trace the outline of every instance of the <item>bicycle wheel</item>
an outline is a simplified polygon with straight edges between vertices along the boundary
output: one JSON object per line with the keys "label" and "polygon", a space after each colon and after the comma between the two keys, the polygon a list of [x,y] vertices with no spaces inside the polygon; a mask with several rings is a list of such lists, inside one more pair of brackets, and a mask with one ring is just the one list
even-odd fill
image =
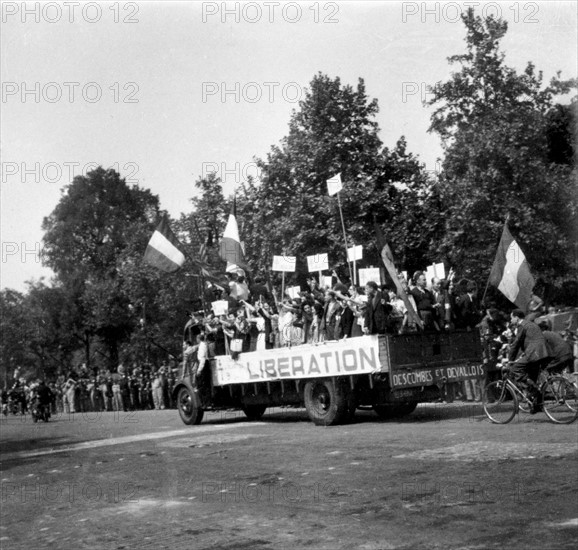
{"label": "bicycle wheel", "polygon": [[487,385],[484,390],[483,403],[484,412],[493,423],[501,424],[505,424],[511,421],[515,416],[519,406],[517,397],[504,381],[495,381]]}
{"label": "bicycle wheel", "polygon": [[549,379],[545,385],[542,393],[543,409],[551,421],[561,424],[569,424],[576,420],[578,416],[576,387],[562,376],[554,376]]}

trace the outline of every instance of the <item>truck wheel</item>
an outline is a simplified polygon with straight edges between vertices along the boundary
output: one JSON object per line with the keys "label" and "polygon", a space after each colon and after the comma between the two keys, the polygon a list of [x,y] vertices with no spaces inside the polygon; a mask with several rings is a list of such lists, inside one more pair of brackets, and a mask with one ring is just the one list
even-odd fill
{"label": "truck wheel", "polygon": [[177,404],[181,420],[187,425],[194,425],[199,424],[202,420],[204,412],[200,405],[200,400],[197,393],[193,392],[188,387],[184,386],[179,389],[177,400]]}
{"label": "truck wheel", "polygon": [[267,408],[267,405],[242,405],[242,410],[249,420],[257,420],[261,419]]}
{"label": "truck wheel", "polygon": [[339,424],[347,420],[348,415],[350,411],[348,400],[348,392],[346,386],[339,381],[334,384],[332,380],[314,380],[306,383],[304,390],[304,400],[306,409],[311,420],[317,425],[326,426]]}
{"label": "truck wheel", "polygon": [[411,402],[400,403],[392,404],[376,404],[372,407],[379,417],[385,420],[402,417],[407,415],[414,411],[417,406],[418,402],[411,401]]}

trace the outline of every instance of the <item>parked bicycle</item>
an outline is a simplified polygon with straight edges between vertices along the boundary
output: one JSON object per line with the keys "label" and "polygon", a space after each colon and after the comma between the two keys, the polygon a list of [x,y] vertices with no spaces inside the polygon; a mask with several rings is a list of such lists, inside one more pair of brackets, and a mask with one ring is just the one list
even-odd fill
{"label": "parked bicycle", "polygon": [[[484,388],[483,402],[484,412],[493,423],[505,424],[511,421],[520,410],[527,411],[531,410],[533,403],[532,398],[524,391],[517,386],[508,367],[502,367],[502,380],[491,382]],[[552,422],[560,424],[571,424],[578,416],[578,392],[575,384],[571,383],[565,376],[552,374],[546,369],[541,372],[541,382],[539,378],[539,391],[541,396],[540,407]]]}

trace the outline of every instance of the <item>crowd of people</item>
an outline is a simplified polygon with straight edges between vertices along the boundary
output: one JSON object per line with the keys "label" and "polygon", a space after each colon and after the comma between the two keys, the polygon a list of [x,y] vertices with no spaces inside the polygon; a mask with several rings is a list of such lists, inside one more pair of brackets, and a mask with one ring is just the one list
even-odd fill
{"label": "crowd of people", "polygon": [[[334,272],[336,283],[330,288],[320,286],[316,277],[307,279],[307,287],[292,297],[287,293],[280,297],[258,278],[249,287],[243,271],[229,273],[229,287],[220,287],[207,282],[204,299],[208,309],[191,313],[184,330],[182,367],[173,359],[157,368],[147,365],[128,368],[120,364],[116,372],[102,370],[95,375],[82,366],[47,383],[52,395],[52,412],[120,411],[174,408],[173,389],[177,380],[187,367],[196,363],[199,375],[208,357],[231,354],[235,359],[240,353],[350,338],[370,334],[409,334],[419,332],[443,332],[479,330],[483,352],[483,359],[488,371],[497,370],[503,362],[513,361],[510,352],[516,345],[516,332],[521,324],[507,312],[498,310],[493,303],[481,305],[476,284],[465,279],[455,281],[452,272],[446,281],[435,277],[428,282],[423,272],[417,271],[409,281],[400,276],[401,294],[394,286],[380,285],[370,280],[363,288],[342,283]],[[446,385],[442,388],[442,399],[450,403],[455,400],[480,401],[482,397],[481,381],[470,380]],[[17,377],[10,393],[24,412],[34,386],[27,385],[25,380]],[[556,309],[545,310],[543,301],[534,294],[525,314],[516,310],[528,323],[544,313],[554,313]],[[576,342],[576,331],[566,331],[563,338],[568,348]],[[209,306],[226,302],[226,313],[216,314]],[[2,402],[5,413],[8,400],[8,391],[2,391]],[[557,341],[550,345],[561,349],[562,344]]]}
{"label": "crowd of people", "polygon": [[[408,334],[420,331],[431,332],[472,331],[478,329],[482,343],[483,361],[488,371],[498,371],[503,357],[514,343],[516,329],[509,312],[499,310],[494,303],[481,303],[475,282],[464,279],[455,282],[452,271],[446,281],[434,276],[428,284],[425,273],[417,271],[409,281],[400,276],[401,294],[394,286],[382,285],[370,281],[363,288],[343,284],[335,274],[337,281],[331,288],[321,287],[315,277],[307,279],[307,288],[300,291],[298,296],[285,295],[280,298],[257,278],[252,286],[247,285],[243,271],[230,274],[229,288],[216,287],[208,283],[205,298],[206,304],[227,301],[227,313],[220,315],[204,311],[193,313],[184,330],[184,356],[192,361],[200,347],[203,356],[202,365],[206,357],[230,354],[235,358],[241,353],[246,352],[356,337],[366,334]],[[446,385],[442,389],[442,399],[449,402],[459,399],[467,401],[482,401],[481,381],[469,380]],[[527,308],[529,322],[546,313],[555,313],[558,308],[552,307],[546,312],[543,301],[534,294]],[[568,330],[564,337],[573,344],[577,335]]]}
{"label": "crowd of people", "polygon": [[[101,369],[96,376],[83,365],[71,370],[65,375],[58,376],[56,380],[45,382],[50,392],[50,409],[53,414],[111,411],[121,412],[172,408],[176,408],[176,402],[173,397],[173,390],[179,375],[179,370],[172,361],[155,369],[150,365],[139,366],[135,364],[131,369],[120,364],[116,372]],[[5,414],[10,412],[27,413],[39,381],[28,383],[25,378],[16,376],[12,388],[2,390],[2,407]]]}
{"label": "crowd of people", "polygon": [[[184,342],[194,346],[198,335],[204,334],[215,355],[220,355],[335,340],[369,334],[399,334],[416,332],[421,328],[427,331],[436,331],[462,329],[473,330],[483,317],[478,298],[476,285],[469,281],[444,281],[434,277],[429,288],[424,272],[417,272],[411,281],[400,281],[407,297],[406,302],[393,286],[383,285],[370,281],[363,288],[352,285],[346,285],[339,281],[330,288],[320,287],[316,277],[307,279],[307,288],[292,297],[286,294],[280,298],[257,278],[251,288],[245,281],[244,275],[230,274],[230,283],[227,289],[209,284],[205,294],[206,304],[227,301],[227,313],[220,315],[204,311],[193,313],[185,328]],[[408,302],[417,314],[417,318],[409,311]]]}

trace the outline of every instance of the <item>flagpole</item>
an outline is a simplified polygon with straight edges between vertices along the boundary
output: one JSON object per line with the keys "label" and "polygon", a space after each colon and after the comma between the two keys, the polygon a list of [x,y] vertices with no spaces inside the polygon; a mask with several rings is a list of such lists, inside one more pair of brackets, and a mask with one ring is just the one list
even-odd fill
{"label": "flagpole", "polygon": [[[337,194],[338,204],[341,222],[343,234],[345,244],[346,256],[347,261],[347,256],[348,246],[345,228],[343,215],[342,210],[340,199],[340,193],[338,190]],[[352,273],[351,264],[348,260],[347,262],[349,273],[350,281],[354,281]]]}
{"label": "flagpole", "polygon": [[[488,275],[488,278],[484,292],[483,296],[480,302],[480,304],[484,304],[486,294],[488,289],[491,276],[491,272],[489,277]],[[506,215],[505,221],[502,230],[502,234],[500,238],[501,241],[501,239],[505,228],[507,228],[508,223],[510,219],[510,212],[508,211]]]}

